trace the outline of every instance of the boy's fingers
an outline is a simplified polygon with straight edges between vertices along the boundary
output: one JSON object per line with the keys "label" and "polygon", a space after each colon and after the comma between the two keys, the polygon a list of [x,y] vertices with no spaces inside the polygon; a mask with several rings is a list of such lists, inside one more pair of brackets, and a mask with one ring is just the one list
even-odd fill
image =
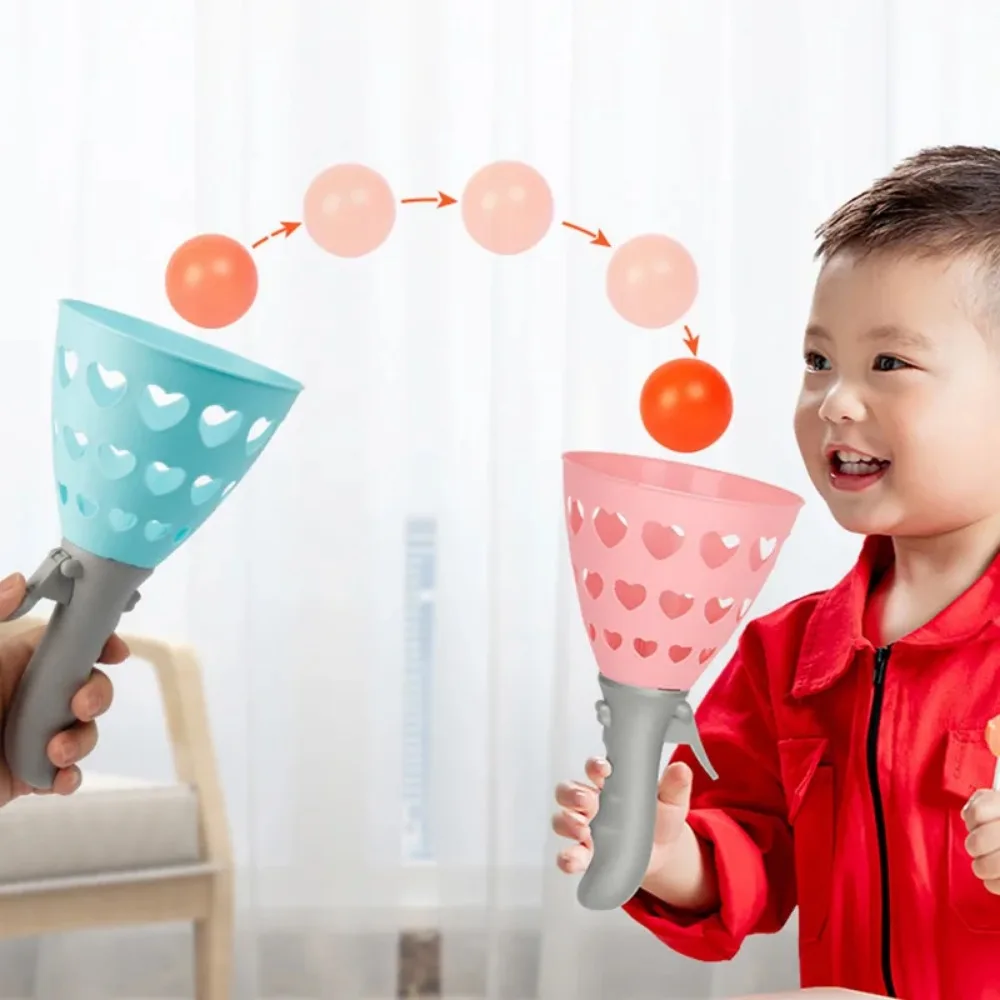
{"label": "boy's fingers", "polygon": [[566,808],[580,813],[589,819],[596,815],[597,810],[598,798],[596,790],[576,782],[558,784],[556,791],[556,800],[558,804]]}
{"label": "boy's fingers", "polygon": [[675,761],[668,765],[661,776],[658,791],[658,798],[661,803],[688,810],[690,803],[693,774],[690,768],[685,762]]}
{"label": "boy's fingers", "polygon": [[560,853],[557,859],[557,865],[564,872],[568,874],[577,874],[586,870],[590,862],[592,854],[591,850],[580,845],[575,845]]}
{"label": "boy's fingers", "polygon": [[1000,819],[1000,793],[995,792],[991,789],[979,789],[974,792],[963,808],[961,814],[969,832]]}
{"label": "boy's fingers", "polygon": [[556,834],[579,843],[589,843],[590,835],[589,827],[585,819],[581,815],[565,811],[554,813],[552,820],[552,828]]}
{"label": "boy's fingers", "polygon": [[588,778],[594,785],[598,789],[603,788],[604,783],[611,772],[611,767],[608,761],[601,758],[591,758],[586,762],[585,772]]}

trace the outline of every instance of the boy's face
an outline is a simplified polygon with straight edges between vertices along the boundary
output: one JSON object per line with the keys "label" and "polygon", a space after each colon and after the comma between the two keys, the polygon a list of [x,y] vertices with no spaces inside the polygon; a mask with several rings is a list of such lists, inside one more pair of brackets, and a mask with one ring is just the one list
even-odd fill
{"label": "boy's face", "polygon": [[825,265],[817,282],[804,346],[805,372],[795,418],[796,437],[811,479],[841,526],[855,533],[926,537],[958,529],[1000,513],[1000,338],[975,322],[972,306],[978,285],[972,262],[954,258],[922,259],[874,255],[857,260],[838,254]]}

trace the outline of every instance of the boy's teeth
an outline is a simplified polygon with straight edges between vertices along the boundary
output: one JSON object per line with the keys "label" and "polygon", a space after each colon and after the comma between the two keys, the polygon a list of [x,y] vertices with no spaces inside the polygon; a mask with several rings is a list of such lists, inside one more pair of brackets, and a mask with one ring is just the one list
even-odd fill
{"label": "boy's teeth", "polygon": [[839,473],[849,475],[868,475],[880,470],[886,463],[879,459],[853,451],[838,450],[835,454]]}
{"label": "boy's teeth", "polygon": [[876,461],[870,462],[841,462],[839,470],[842,474],[853,475],[859,475],[870,474],[879,471],[882,464]]}

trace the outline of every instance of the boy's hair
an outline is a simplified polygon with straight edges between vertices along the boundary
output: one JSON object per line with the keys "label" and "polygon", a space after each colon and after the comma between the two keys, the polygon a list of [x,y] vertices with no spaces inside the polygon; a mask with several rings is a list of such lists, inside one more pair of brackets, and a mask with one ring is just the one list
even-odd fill
{"label": "boy's hair", "polygon": [[906,159],[862,193],[849,200],[815,231],[819,244],[815,257],[825,262],[843,250],[862,256],[875,252],[901,253],[922,256],[977,256],[985,267],[993,284],[1000,273],[1000,149],[955,145],[926,149]]}

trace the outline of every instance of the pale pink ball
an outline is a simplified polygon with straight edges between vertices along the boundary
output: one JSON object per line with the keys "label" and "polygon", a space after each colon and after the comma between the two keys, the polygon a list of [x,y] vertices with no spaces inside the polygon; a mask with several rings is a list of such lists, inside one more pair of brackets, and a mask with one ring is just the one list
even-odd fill
{"label": "pale pink ball", "polygon": [[303,217],[305,228],[314,242],[324,250],[339,257],[356,258],[372,252],[386,240],[393,228],[396,216],[396,202],[391,188],[382,176],[370,168],[355,164],[341,164],[329,168],[318,175],[309,186],[305,195]]}
{"label": "pale pink ball", "polygon": [[698,291],[698,273],[692,257],[682,245],[665,235],[649,234],[636,237],[621,245],[612,255],[606,274],[606,292],[613,307],[627,322],[649,329],[666,327],[678,321],[692,307]]}
{"label": "pale pink ball", "polygon": [[552,194],[546,181],[535,169],[521,162],[499,161],[482,168],[469,181],[462,196],[461,207],[464,224],[473,240],[488,251],[504,255],[518,254],[529,250],[543,238],[551,225],[554,209]]}

